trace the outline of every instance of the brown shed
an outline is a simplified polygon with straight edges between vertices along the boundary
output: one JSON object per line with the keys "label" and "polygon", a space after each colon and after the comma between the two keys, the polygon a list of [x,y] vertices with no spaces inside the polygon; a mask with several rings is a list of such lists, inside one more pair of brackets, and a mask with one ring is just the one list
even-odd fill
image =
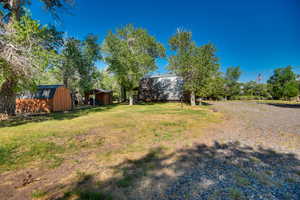
{"label": "brown shed", "polygon": [[[97,89],[93,89],[85,93],[85,102],[86,104],[97,105],[105,105],[112,104],[112,91],[110,90]],[[92,95],[94,95],[94,99],[96,100],[91,100],[90,97]]]}
{"label": "brown shed", "polygon": [[72,101],[71,97],[70,90],[62,85],[40,85],[37,90],[35,94],[24,95],[19,98],[16,103],[16,110],[18,113],[35,112],[47,112],[64,111],[71,110],[72,106]]}

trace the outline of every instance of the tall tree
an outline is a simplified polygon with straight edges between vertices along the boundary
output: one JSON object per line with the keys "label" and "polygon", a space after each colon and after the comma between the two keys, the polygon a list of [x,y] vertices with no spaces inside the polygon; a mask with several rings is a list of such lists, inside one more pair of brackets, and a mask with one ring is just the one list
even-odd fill
{"label": "tall tree", "polygon": [[0,113],[14,114],[15,110],[16,96],[17,91],[34,87],[37,79],[42,71],[53,61],[56,59],[56,52],[49,47],[53,45],[49,39],[45,39],[49,34],[49,29],[40,25],[34,20],[24,15],[19,22],[15,20],[0,29],[0,107]]}
{"label": "tall tree", "polygon": [[179,76],[183,77],[185,90],[190,91],[190,102],[192,106],[196,105],[196,101],[195,98],[196,94],[204,98],[209,93],[207,85],[209,80],[215,75],[218,70],[219,66],[217,62],[218,60],[215,54],[215,47],[211,44],[207,44],[201,47],[197,47],[194,41],[192,41],[192,33],[190,32],[178,30],[176,34],[169,39],[169,43],[171,50],[175,51],[175,55],[171,55],[169,58],[169,69],[175,72]]}
{"label": "tall tree", "polygon": [[240,67],[238,66],[236,67],[228,67],[226,71],[225,78],[225,88],[226,98],[229,97],[229,98],[233,96],[240,95],[241,90],[240,85],[238,82],[239,79],[242,73]]}
{"label": "tall tree", "polygon": [[225,79],[231,82],[236,82],[238,81],[240,77],[242,72],[241,71],[240,67],[238,66],[236,67],[228,67],[226,71]]}
{"label": "tall tree", "polygon": [[159,43],[144,29],[140,28],[136,28],[132,25],[128,25],[124,27],[119,29],[115,33],[111,32],[106,36],[104,47],[105,56],[105,60],[108,64],[108,70],[115,74],[121,86],[127,90],[129,94],[129,104],[133,106],[133,89],[138,86],[140,79],[148,73],[155,70],[157,68],[156,63],[156,59],[165,56],[165,50],[163,46]]}
{"label": "tall tree", "polygon": [[284,68],[279,68],[275,69],[273,74],[268,81],[268,82],[270,89],[271,95],[276,99],[284,98],[287,99],[297,96],[299,92],[298,84],[296,80],[296,75],[293,71],[291,66],[288,66]]}
{"label": "tall tree", "polygon": [[120,86],[117,80],[117,77],[115,76],[106,69],[104,69],[100,71],[100,77],[98,82],[97,83],[97,87],[100,88],[107,90],[112,90],[115,98],[116,97],[119,101],[120,100],[121,94],[120,95],[121,90]]}
{"label": "tall tree", "polygon": [[65,40],[64,46],[61,52],[61,60],[62,62],[54,67],[53,71],[55,71],[58,79],[62,81],[65,86],[73,91],[79,89],[81,93],[91,89],[95,85],[96,81],[100,76],[100,73],[95,65],[95,64],[100,58],[101,60],[100,47],[97,42],[98,38],[93,35],[88,35],[84,41],[81,41],[74,38],[69,38]]}
{"label": "tall tree", "polygon": [[206,97],[218,100],[222,100],[224,98],[225,94],[225,80],[221,73],[219,72],[211,78],[205,86],[206,87],[205,90],[207,90],[207,94]]}
{"label": "tall tree", "polygon": [[[198,84],[197,94],[200,98],[200,106],[201,104],[201,100],[203,97],[207,97],[211,94],[213,90],[215,85],[214,85],[210,83],[220,84],[221,82],[218,71],[219,69],[218,59],[215,55],[216,51],[215,47],[211,44],[207,44],[198,48],[198,53],[196,56],[196,61],[195,65],[197,70],[193,70],[198,72],[198,79],[200,80],[195,83]],[[217,91],[216,88],[215,91]]]}
{"label": "tall tree", "polygon": [[255,81],[251,81],[249,82],[241,84],[243,85],[243,95],[250,96],[256,96],[264,98],[269,98],[271,97],[268,90],[267,84],[259,83],[258,83]]}
{"label": "tall tree", "polygon": [[[3,10],[6,10],[6,12],[2,15],[6,18],[11,18],[12,16],[16,16],[15,17],[18,21],[22,15],[23,13],[24,15],[24,8],[29,5],[32,4],[32,0],[0,0],[0,5],[2,6]],[[38,0],[44,3],[44,8],[47,10],[51,12],[51,13],[54,17],[58,17],[57,10],[59,8],[63,8],[63,9],[67,7],[67,5],[72,5],[74,1],[75,0]]]}
{"label": "tall tree", "polygon": [[78,40],[74,38],[69,38],[65,40],[65,43],[61,53],[61,60],[62,62],[56,66],[56,70],[58,77],[59,80],[62,80],[63,84],[68,88],[72,89],[78,85],[75,86],[79,79],[78,68],[82,63],[81,45],[81,41]]}
{"label": "tall tree", "polygon": [[97,81],[100,77],[100,73],[95,65],[98,60],[102,59],[101,53],[100,51],[100,47],[97,41],[98,41],[98,37],[94,35],[90,34],[84,39],[82,46],[82,62],[78,70],[80,77],[79,85],[83,93],[84,92],[90,90],[95,85]]}
{"label": "tall tree", "polygon": [[[37,68],[36,61],[44,57],[50,56],[51,54],[45,55],[43,50],[38,53],[36,50],[40,47],[44,50],[49,50],[49,46],[45,47],[47,39],[45,39],[45,28],[43,28],[34,20],[24,17],[24,7],[29,5],[32,1],[28,0],[0,0],[1,19],[0,26],[0,61],[0,67],[2,77],[0,81],[0,112],[11,115],[15,113],[16,93],[18,88],[28,85],[28,81],[33,74],[35,74]],[[60,8],[64,7],[65,3],[71,1],[63,0],[41,0],[44,4],[46,9],[47,9],[55,16],[57,16],[56,12],[56,8]],[[27,83],[20,87],[20,82]],[[42,59],[45,61],[49,59]],[[39,69],[43,68],[41,65]]]}

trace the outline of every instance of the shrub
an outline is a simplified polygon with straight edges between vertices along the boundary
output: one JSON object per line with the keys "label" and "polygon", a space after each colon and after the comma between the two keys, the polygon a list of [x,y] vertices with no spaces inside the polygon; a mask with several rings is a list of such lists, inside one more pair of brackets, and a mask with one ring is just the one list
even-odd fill
{"label": "shrub", "polygon": [[256,96],[233,96],[229,99],[232,100],[264,100],[265,98],[266,97]]}

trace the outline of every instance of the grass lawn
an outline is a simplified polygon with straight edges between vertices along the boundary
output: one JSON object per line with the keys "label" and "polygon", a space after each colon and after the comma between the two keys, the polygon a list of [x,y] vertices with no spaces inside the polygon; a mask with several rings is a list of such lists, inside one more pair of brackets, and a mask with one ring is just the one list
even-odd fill
{"label": "grass lawn", "polygon": [[174,103],[167,103],[165,104],[141,105],[128,106],[126,105],[115,105],[93,108],[65,113],[56,113],[43,116],[38,116],[23,118],[17,118],[0,122],[0,172],[9,171],[31,166],[39,166],[54,168],[59,166],[67,159],[83,152],[87,151],[95,153],[95,159],[102,160],[122,160],[125,154],[149,152],[151,148],[158,146],[168,149],[176,148],[176,144],[189,144],[192,140],[201,136],[203,128],[208,126],[213,123],[221,121],[221,114],[213,112],[205,107],[198,107],[192,108],[188,106]]}

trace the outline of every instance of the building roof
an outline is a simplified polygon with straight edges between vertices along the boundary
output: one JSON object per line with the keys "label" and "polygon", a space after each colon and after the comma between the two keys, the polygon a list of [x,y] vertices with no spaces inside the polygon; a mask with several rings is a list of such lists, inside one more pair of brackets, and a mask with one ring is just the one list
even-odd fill
{"label": "building roof", "polygon": [[163,74],[149,75],[144,76],[143,78],[160,78],[175,77],[180,77],[175,74],[169,74],[171,73],[167,74]]}
{"label": "building roof", "polygon": [[26,99],[30,98],[37,99],[49,99],[53,98],[53,97],[55,93],[57,88],[64,86],[62,85],[41,85],[37,86],[37,89],[35,93],[27,92],[24,93],[19,96],[19,98]]}
{"label": "building roof", "polygon": [[36,87],[39,89],[55,89],[63,86],[65,85],[40,85]]}
{"label": "building roof", "polygon": [[62,85],[40,85],[39,84],[38,89],[34,95],[33,94],[33,98],[40,99],[49,99],[53,98],[53,97],[55,93],[57,88],[64,86]]}
{"label": "building roof", "polygon": [[111,90],[107,90],[101,89],[95,88],[97,89],[93,89],[85,93],[87,94],[102,93],[110,93],[113,91]]}

